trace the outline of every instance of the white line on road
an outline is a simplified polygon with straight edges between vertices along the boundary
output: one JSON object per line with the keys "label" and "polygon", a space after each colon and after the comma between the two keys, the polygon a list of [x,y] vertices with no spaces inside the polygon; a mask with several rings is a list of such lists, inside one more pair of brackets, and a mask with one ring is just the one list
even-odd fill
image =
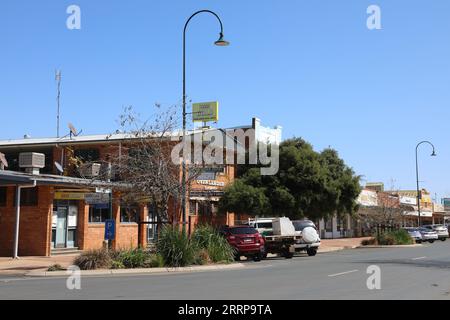
{"label": "white line on road", "polygon": [[426,256],[424,256],[420,257],[412,258],[412,260],[421,260],[427,258]]}
{"label": "white line on road", "polygon": [[328,277],[333,277],[347,274],[352,273],[360,271],[356,269],[354,270],[352,270],[339,273],[335,274],[328,275]]}

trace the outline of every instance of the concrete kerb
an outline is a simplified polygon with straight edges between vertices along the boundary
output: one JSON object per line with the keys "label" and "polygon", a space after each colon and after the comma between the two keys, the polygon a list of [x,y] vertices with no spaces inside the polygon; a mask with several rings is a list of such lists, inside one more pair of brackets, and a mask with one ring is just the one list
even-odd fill
{"label": "concrete kerb", "polygon": [[356,246],[357,249],[372,248],[410,248],[423,247],[423,244],[413,244],[411,245],[370,245],[362,246],[364,245]]}
{"label": "concrete kerb", "polygon": [[[132,274],[153,274],[176,273],[199,272],[209,271],[228,270],[244,268],[246,264],[240,263],[232,263],[234,264],[220,265],[198,266],[185,267],[173,268],[147,268],[125,269],[111,269],[89,270],[81,270],[81,276],[90,276],[109,275]],[[25,276],[32,277],[65,277],[69,274],[68,271],[31,271],[27,273],[26,272]]]}

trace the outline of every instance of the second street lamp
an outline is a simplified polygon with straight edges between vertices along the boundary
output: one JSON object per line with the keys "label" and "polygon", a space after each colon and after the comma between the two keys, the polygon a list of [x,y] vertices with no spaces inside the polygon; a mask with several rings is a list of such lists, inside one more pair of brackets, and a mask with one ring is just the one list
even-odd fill
{"label": "second street lamp", "polygon": [[431,142],[427,141],[423,141],[418,143],[415,150],[416,168],[416,173],[417,193],[417,197],[418,217],[418,225],[420,228],[421,224],[421,203],[420,205],[421,198],[421,194],[419,186],[419,176],[418,157],[418,149],[420,145],[424,144],[428,144],[433,148],[431,156],[436,156],[435,148],[433,144]]}
{"label": "second street lamp", "polygon": [[181,201],[182,211],[182,216],[183,232],[186,228],[186,164],[184,156],[185,139],[186,131],[186,70],[186,33],[188,25],[192,18],[197,15],[201,13],[207,13],[211,14],[216,17],[220,25],[219,39],[213,43],[218,46],[228,46],[229,42],[224,39],[223,30],[223,26],[222,22],[217,14],[212,11],[208,10],[200,10],[191,15],[186,22],[184,27],[183,36],[183,88],[182,111],[182,117],[183,133],[182,137],[183,141],[183,147],[182,170],[182,197]]}

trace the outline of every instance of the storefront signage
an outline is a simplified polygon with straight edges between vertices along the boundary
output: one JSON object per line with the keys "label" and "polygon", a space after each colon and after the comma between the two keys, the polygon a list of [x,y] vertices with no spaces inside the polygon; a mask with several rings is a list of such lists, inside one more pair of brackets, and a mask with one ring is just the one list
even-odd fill
{"label": "storefront signage", "polygon": [[55,200],[84,200],[85,198],[85,193],[69,192],[57,192],[59,191],[55,192],[54,197]]}
{"label": "storefront signage", "polygon": [[196,180],[196,183],[201,185],[218,186],[223,187],[226,185],[224,184],[226,183],[217,181],[209,180]]}
{"label": "storefront signage", "polygon": [[110,194],[106,193],[89,193],[85,194],[85,200],[87,204],[108,204],[110,201]]}

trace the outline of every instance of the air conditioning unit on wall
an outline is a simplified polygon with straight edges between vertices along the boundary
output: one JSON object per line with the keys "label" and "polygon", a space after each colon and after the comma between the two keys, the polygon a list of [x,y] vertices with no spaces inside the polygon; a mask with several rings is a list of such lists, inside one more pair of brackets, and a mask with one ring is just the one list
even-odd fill
{"label": "air conditioning unit on wall", "polygon": [[19,156],[19,167],[21,168],[25,168],[25,171],[32,174],[39,174],[39,169],[41,169],[45,167],[45,155],[41,153],[29,152],[25,152],[27,153],[20,153]]}
{"label": "air conditioning unit on wall", "polygon": [[80,166],[79,170],[80,174],[82,177],[91,178],[99,176],[101,167],[101,164],[97,163],[90,163],[88,164],[84,164]]}

